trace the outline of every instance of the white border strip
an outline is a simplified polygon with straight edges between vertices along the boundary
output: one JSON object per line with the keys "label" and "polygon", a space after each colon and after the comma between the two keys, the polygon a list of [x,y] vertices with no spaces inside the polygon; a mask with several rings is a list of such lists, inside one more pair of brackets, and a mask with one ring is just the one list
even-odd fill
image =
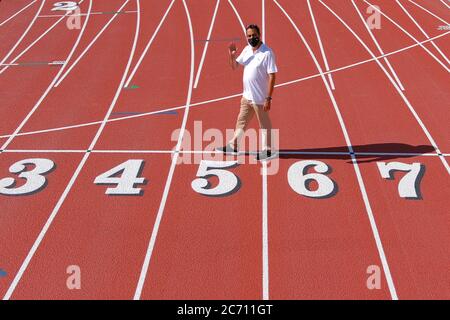
{"label": "white border strip", "polygon": [[246,28],[237,10],[231,0],[228,0],[228,4],[229,3],[237,18],[238,19],[243,31],[243,32],[246,37],[246,31],[245,27]]}
{"label": "white border strip", "polygon": [[262,164],[262,261],[262,265],[263,273],[262,277],[263,281],[263,300],[269,300],[269,247],[268,240],[269,242],[268,229],[268,193],[267,170],[267,161],[263,161]]}

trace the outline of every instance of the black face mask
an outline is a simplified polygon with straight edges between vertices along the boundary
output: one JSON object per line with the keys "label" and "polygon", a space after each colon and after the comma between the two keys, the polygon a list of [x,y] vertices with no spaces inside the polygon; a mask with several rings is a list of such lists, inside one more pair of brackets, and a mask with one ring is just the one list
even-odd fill
{"label": "black face mask", "polygon": [[256,47],[259,43],[260,42],[260,38],[258,37],[254,37],[256,38],[252,38],[248,40],[248,42],[252,47]]}

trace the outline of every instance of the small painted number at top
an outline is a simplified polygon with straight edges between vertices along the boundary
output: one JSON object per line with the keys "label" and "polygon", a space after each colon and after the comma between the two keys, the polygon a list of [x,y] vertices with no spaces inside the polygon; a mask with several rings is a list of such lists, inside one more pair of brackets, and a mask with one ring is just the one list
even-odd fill
{"label": "small painted number at top", "polygon": [[78,3],[73,1],[63,1],[59,2],[56,2],[53,6],[52,11],[72,11],[78,8]]}

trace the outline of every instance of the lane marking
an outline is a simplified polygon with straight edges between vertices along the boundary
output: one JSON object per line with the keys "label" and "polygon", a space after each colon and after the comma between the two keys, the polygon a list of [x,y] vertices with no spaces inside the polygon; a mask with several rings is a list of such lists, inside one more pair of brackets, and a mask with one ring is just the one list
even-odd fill
{"label": "lane marking", "polygon": [[[27,47],[19,54],[9,63],[10,65],[14,65],[14,63],[26,53],[33,47],[43,38],[59,24],[64,18],[64,17],[58,20],[43,33],[37,38]],[[6,66],[0,70],[0,75],[4,73],[9,67],[7,63]]]}
{"label": "lane marking", "polygon": [[11,20],[18,15],[31,6],[35,3],[37,2],[37,0],[33,0],[33,1],[17,12],[10,17],[5,20],[1,23],[0,22],[0,27],[1,27],[9,21]]}
{"label": "lane marking", "polygon": [[[434,147],[437,154],[442,154],[442,153],[430,133],[410,102],[402,90],[398,86],[394,80],[384,67],[379,60],[375,60],[378,65],[388,78],[389,80],[403,100],[406,105],[420,126],[427,137],[432,146]],[[375,58],[374,53],[370,49],[364,42],[346,22],[321,0],[318,1],[321,3],[347,28],[361,44],[372,57]],[[450,175],[450,167],[445,158],[443,157],[439,157],[444,166]],[[367,2],[366,0],[363,1]]]}
{"label": "lane marking", "polygon": [[[4,300],[9,300],[14,292],[29,264],[31,260],[34,256],[61,207],[64,201],[71,190],[82,169],[87,161],[91,153],[86,152],[57,203],[29,252],[9,288],[3,299]],[[128,62],[120,84],[114,98],[106,115],[105,120],[109,116],[117,101],[121,91],[126,74],[131,64],[132,59],[137,43],[140,25],[140,7],[139,0],[136,0],[138,10],[135,37],[132,49],[131,50]],[[105,124],[104,120],[102,125],[98,130],[97,134],[91,143],[91,147],[95,144]],[[90,0],[89,13],[92,6],[92,0]],[[87,24],[87,18],[83,27],[84,28]]]}
{"label": "lane marking", "polygon": [[151,46],[165,20],[171,10],[172,7],[175,1],[176,0],[172,0],[172,1],[169,6],[159,24],[147,44],[138,61],[133,69],[124,86],[125,88],[130,86],[130,83],[133,78],[147,53]]}
{"label": "lane marking", "polygon": [[382,15],[392,23],[415,42],[420,45],[423,50],[424,50],[436,61],[448,72],[450,72],[450,69],[439,59],[427,48],[421,44],[420,43],[419,41],[406,30],[383,12],[375,6],[374,6],[366,0],[363,0],[364,2],[373,7],[374,10],[378,12]]}
{"label": "lane marking", "polygon": [[[367,23],[359,9],[354,1],[355,0],[352,0],[352,3],[362,22],[376,46],[379,52],[383,55],[385,54],[379,43],[376,38],[372,31],[369,27]],[[405,89],[397,74],[391,64],[387,57],[383,58],[395,80],[399,86],[402,91],[405,91]]]}
{"label": "lane marking", "polygon": [[185,1],[183,0],[183,4],[186,14],[188,22],[190,35],[191,54],[189,87],[187,96],[185,113],[184,114],[183,121],[180,130],[180,135],[175,150],[171,165],[158,211],[145,257],[137,286],[134,297],[134,300],[140,300],[147,275],[158,233],[168,196],[176,166],[184,135],[190,108],[193,89],[195,62],[195,49],[193,28],[190,13]]}
{"label": "lane marking", "polygon": [[[434,13],[422,6],[411,0],[408,1],[412,3],[424,11],[428,13],[445,24],[448,25],[449,25],[449,22],[448,22],[442,18],[438,16]],[[450,6],[443,2],[449,8],[450,10]]]}
{"label": "lane marking", "polygon": [[[13,134],[10,135],[5,143],[0,148],[1,150],[5,150],[9,145],[12,141],[22,129],[47,96],[53,88],[53,85],[57,79],[59,75],[63,72],[65,67],[72,57],[75,51],[78,46],[85,31],[87,24],[89,20],[89,15],[88,15],[75,43],[67,57],[64,64],[46,90],[32,109],[27,115],[21,123],[16,129]],[[89,0],[89,6],[88,13],[92,8],[92,0]],[[81,0],[78,4],[82,4],[85,0]]]}
{"label": "lane marking", "polygon": [[246,31],[245,27],[246,28],[241,18],[232,1],[230,0],[228,0],[228,4],[229,3],[237,18],[240,24],[243,31],[245,38],[246,36]]}
{"label": "lane marking", "polygon": [[[420,25],[416,20],[404,6],[397,0],[396,1],[397,3],[400,7],[410,19],[417,27],[427,39],[430,39],[430,37],[427,33]],[[431,41],[431,43],[448,64],[450,65],[450,61],[447,57],[435,43],[434,41]]]}
{"label": "lane marking", "polygon": [[[394,301],[398,299],[395,287],[390,270],[378,229],[372,210],[363,179],[359,167],[357,160],[354,154],[352,154],[351,157],[358,183],[364,203],[378,251],[388,285],[391,296]],[[338,105],[333,93],[324,75],[321,76],[321,77],[332,103],[338,119],[347,145],[350,153],[355,153],[354,152],[351,141]],[[288,19],[294,28],[309,52],[311,57],[320,73],[323,73],[321,67],[308,43],[303,35],[300,31],[295,23],[285,10],[280,5],[277,0],[274,1]],[[323,4],[321,0],[319,1]]]}
{"label": "lane marking", "polygon": [[[419,44],[415,44],[408,46],[378,57],[368,59],[352,64],[331,70],[328,72],[319,73],[305,77],[274,85],[277,88],[290,85],[317,78],[327,74],[347,70],[361,65],[379,60],[385,57],[400,53],[419,46]],[[39,134],[74,129],[101,124],[100,120],[96,121],[80,124],[40,130],[20,133],[15,136],[22,136]],[[185,106],[177,106],[155,111],[147,112],[140,115],[117,118],[108,120],[108,122],[122,121],[149,116],[159,112],[163,112],[175,110],[180,110],[185,108]],[[242,96],[242,93],[240,93],[231,95],[195,103],[191,103],[191,107],[195,107],[231,99]],[[423,44],[443,37],[449,34],[449,31],[442,34],[421,42]],[[9,138],[11,135],[1,135],[0,138]]]}
{"label": "lane marking", "polygon": [[34,62],[26,62],[16,63],[4,64],[0,65],[1,66],[10,66],[8,67],[15,66],[48,66],[63,65],[64,63],[64,61],[56,61],[48,62],[41,61],[43,62],[36,61]]}
{"label": "lane marking", "polygon": [[440,2],[441,2],[450,9],[450,5],[445,2],[445,0],[440,0]]}
{"label": "lane marking", "polygon": [[[330,68],[328,62],[323,45],[321,38],[315,18],[311,5],[310,0],[307,1],[307,2],[310,14],[313,24],[316,35],[316,36],[320,49],[324,64],[327,72],[329,72]],[[335,90],[335,85],[331,73],[328,73],[328,77],[332,90]]]}
{"label": "lane marking", "polygon": [[266,40],[266,29],[265,12],[265,0],[261,0],[262,12],[262,40],[265,44]]}
{"label": "lane marking", "polygon": [[1,61],[0,64],[4,64],[6,61],[16,49],[26,36],[31,29],[37,19],[38,16],[42,10],[46,0],[42,0],[41,5],[38,9],[34,17],[22,35],[15,44]]}
{"label": "lane marking", "polygon": [[[59,80],[55,83],[54,88],[58,87],[61,83],[68,75],[79,62],[86,54],[100,37],[109,26],[118,16],[118,14],[114,14],[113,16],[100,31],[89,44],[67,70],[62,76],[58,76]],[[130,0],[126,0],[119,9],[118,11],[120,11],[127,5]]]}
{"label": "lane marking", "polygon": [[197,89],[200,76],[202,70],[208,47],[211,36],[213,29],[216,17],[220,3],[220,0],[217,0],[215,8],[213,14],[211,22],[206,41],[204,48],[199,65],[197,73],[194,84],[194,89]]}

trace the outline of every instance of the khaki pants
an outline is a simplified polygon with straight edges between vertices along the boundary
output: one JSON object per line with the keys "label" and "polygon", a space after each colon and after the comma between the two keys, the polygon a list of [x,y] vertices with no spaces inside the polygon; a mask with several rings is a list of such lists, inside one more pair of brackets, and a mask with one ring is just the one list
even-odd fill
{"label": "khaki pants", "polygon": [[239,145],[240,140],[244,133],[247,127],[254,115],[256,113],[260,128],[262,129],[263,143],[263,150],[270,149],[272,143],[271,134],[272,126],[271,121],[269,117],[269,113],[263,110],[263,105],[257,105],[243,97],[241,101],[240,112],[236,124],[236,128],[233,139],[229,141],[230,144],[235,145]]}

